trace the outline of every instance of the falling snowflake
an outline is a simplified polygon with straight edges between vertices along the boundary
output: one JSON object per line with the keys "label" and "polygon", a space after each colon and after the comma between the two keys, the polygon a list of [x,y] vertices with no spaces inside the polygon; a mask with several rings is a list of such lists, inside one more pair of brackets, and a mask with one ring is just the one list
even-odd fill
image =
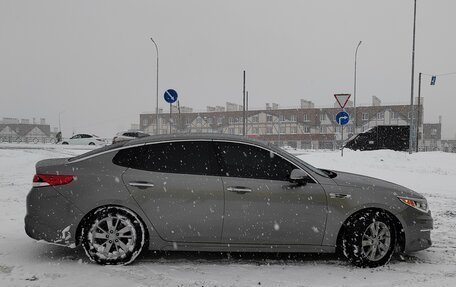
{"label": "falling snowflake", "polygon": [[274,225],[274,230],[277,231],[281,228],[280,227],[278,223],[276,221]]}

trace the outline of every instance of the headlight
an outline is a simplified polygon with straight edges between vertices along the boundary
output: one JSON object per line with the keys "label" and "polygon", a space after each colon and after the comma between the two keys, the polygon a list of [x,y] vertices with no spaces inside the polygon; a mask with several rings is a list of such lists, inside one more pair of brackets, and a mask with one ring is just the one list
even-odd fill
{"label": "headlight", "polygon": [[409,206],[419,210],[423,212],[427,213],[429,209],[428,208],[427,200],[425,199],[420,199],[404,197],[398,197],[399,200],[405,204]]}

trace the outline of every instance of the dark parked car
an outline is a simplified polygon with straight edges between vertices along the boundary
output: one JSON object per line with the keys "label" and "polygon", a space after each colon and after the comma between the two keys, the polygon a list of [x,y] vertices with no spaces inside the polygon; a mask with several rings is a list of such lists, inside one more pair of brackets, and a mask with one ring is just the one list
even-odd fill
{"label": "dark parked car", "polygon": [[364,132],[354,136],[345,143],[345,147],[354,150],[370,150],[387,149],[399,151],[404,151],[408,150],[409,146],[409,134],[410,130],[409,126],[387,125],[382,125],[380,126],[376,126],[369,129]]}
{"label": "dark parked car", "polygon": [[154,136],[111,145],[76,157],[44,160],[37,163],[32,188],[27,197],[26,232],[32,238],[69,246],[82,245],[90,259],[101,264],[127,264],[133,261],[143,249],[162,250],[285,252],[306,252],[329,253],[339,251],[356,265],[373,267],[388,263],[394,251],[411,252],[431,247],[430,232],[434,224],[424,196],[407,188],[374,178],[337,171],[318,169],[274,146],[261,142],[237,136],[207,134],[196,135]]}

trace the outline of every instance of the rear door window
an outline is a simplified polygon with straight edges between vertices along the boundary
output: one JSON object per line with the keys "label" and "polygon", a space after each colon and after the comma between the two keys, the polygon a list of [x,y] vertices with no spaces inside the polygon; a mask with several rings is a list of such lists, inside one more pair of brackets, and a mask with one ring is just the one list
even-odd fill
{"label": "rear door window", "polygon": [[213,150],[211,142],[205,141],[184,141],[180,142],[175,142],[152,144],[120,150],[113,159],[114,164],[131,168],[156,172],[171,173],[202,175],[218,175],[219,171],[218,165]]}

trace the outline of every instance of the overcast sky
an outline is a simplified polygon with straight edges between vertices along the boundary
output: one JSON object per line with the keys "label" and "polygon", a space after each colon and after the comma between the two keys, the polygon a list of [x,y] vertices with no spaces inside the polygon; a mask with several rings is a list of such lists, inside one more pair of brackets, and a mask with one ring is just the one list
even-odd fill
{"label": "overcast sky", "polygon": [[[54,126],[58,126],[58,115],[60,111],[64,136],[69,136],[73,132],[89,132],[108,137],[138,121],[140,112],[155,111],[156,91],[156,53],[150,37],[154,37],[160,48],[160,107],[166,107],[161,94],[169,87],[178,91],[181,105],[190,106],[197,110],[205,110],[206,105],[224,105],[226,101],[242,103],[242,70],[246,70],[251,107],[264,107],[265,102],[275,102],[284,107],[297,106],[301,98],[313,101],[318,106],[333,105],[333,93],[353,92],[354,52],[359,40],[363,41],[358,54],[358,77],[357,104],[370,104],[372,95],[376,95],[385,103],[410,103],[413,0],[307,0],[267,1],[263,0],[147,1],[40,1],[0,0],[0,117],[45,118]],[[418,0],[416,62],[416,71],[431,74],[456,72],[456,0]],[[438,122],[438,116],[443,115],[443,138],[456,138],[456,75],[437,78],[437,86],[429,86],[430,77],[423,77],[422,94],[424,98],[425,122]]]}

